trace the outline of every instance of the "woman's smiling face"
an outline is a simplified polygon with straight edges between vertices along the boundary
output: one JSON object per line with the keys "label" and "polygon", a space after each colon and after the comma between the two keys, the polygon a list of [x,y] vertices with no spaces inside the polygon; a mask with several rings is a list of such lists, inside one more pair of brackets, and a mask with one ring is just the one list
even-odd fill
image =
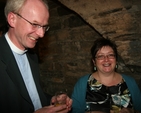
{"label": "woman's smiling face", "polygon": [[98,51],[96,54],[96,56],[95,61],[93,61],[96,67],[97,67],[97,71],[99,71],[103,73],[109,73],[115,71],[116,62],[116,58],[113,50],[110,46],[104,46],[99,50]]}

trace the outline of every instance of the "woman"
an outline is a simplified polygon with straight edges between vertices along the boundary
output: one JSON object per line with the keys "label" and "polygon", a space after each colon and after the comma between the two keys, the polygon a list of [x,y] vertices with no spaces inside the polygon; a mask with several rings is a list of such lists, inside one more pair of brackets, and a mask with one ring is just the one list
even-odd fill
{"label": "woman", "polygon": [[90,113],[94,112],[95,113],[99,112],[106,113],[130,113],[141,112],[141,93],[138,87],[138,86],[133,78],[116,72],[115,70],[117,67],[117,55],[118,57],[116,45],[108,39],[102,38],[95,40],[94,44],[91,49],[92,59],[93,65],[94,63],[94,68],[95,72],[92,73],[84,76],[79,79],[74,88],[74,90],[72,94],[73,103],[72,108],[72,113]]}

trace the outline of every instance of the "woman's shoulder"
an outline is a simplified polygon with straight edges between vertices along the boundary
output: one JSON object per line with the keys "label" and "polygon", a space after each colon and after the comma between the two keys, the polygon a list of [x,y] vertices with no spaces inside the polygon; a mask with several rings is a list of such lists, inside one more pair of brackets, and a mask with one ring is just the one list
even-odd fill
{"label": "woman's shoulder", "polygon": [[91,74],[87,74],[82,76],[78,79],[81,80],[87,80]]}
{"label": "woman's shoulder", "polygon": [[136,81],[131,75],[121,74],[127,85],[129,86],[134,85],[132,86],[137,85]]}
{"label": "woman's shoulder", "polygon": [[125,74],[121,74],[122,77],[127,80],[134,80],[134,78],[130,75]]}
{"label": "woman's shoulder", "polygon": [[77,80],[76,84],[86,84],[88,79],[91,74],[87,74],[82,76]]}

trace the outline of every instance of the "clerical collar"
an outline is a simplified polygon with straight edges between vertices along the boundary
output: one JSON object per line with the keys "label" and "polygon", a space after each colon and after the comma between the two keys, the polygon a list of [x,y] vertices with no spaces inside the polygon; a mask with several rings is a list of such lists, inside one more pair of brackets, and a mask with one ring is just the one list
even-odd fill
{"label": "clerical collar", "polygon": [[10,39],[8,35],[8,32],[7,34],[6,32],[5,37],[12,51],[18,54],[23,54],[28,50],[24,50],[24,51],[15,46]]}

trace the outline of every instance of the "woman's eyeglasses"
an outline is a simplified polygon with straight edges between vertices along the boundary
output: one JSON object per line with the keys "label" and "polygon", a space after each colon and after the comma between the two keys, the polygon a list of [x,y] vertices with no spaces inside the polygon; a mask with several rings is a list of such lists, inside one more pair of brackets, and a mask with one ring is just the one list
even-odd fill
{"label": "woman's eyeglasses", "polygon": [[107,55],[97,55],[95,58],[99,60],[104,60],[106,58],[110,59],[114,59],[115,57],[115,55],[113,54],[109,54]]}

